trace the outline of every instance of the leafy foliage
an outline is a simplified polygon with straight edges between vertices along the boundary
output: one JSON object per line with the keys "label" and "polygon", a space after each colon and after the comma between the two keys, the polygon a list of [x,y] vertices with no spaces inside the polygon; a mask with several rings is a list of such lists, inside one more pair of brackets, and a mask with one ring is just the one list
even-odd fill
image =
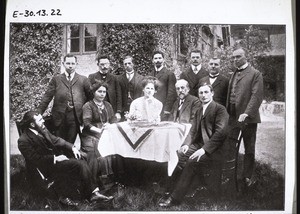
{"label": "leafy foliage", "polygon": [[49,81],[60,69],[60,60],[62,45],[62,26],[59,24],[36,24],[12,23],[10,31],[10,65],[9,69],[10,75],[10,109],[11,119],[15,120],[19,120],[22,118],[22,114],[27,111],[35,108],[41,98],[43,92],[45,91]]}
{"label": "leafy foliage", "polygon": [[[123,60],[126,55],[130,55],[133,57],[136,68],[138,68],[138,72],[143,75],[147,75],[151,69],[152,63],[152,54],[154,50],[160,50],[166,53],[166,54],[171,52],[169,50],[172,45],[172,40],[170,35],[170,31],[171,25],[149,24],[104,24],[102,27],[102,35],[100,45],[98,48],[98,55],[103,54],[107,54],[110,58],[113,67],[115,68],[113,72],[116,74],[119,74],[123,72]],[[167,59],[171,57],[167,54],[165,57]]]}

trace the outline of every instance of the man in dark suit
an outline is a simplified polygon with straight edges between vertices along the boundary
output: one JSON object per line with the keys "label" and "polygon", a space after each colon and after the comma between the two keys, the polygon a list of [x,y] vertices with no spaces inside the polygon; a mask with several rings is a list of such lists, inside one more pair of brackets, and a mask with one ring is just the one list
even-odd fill
{"label": "man in dark suit", "polygon": [[54,77],[52,79],[49,84],[48,88],[43,97],[38,108],[38,112],[43,113],[46,109],[51,101],[54,97],[53,107],[51,112],[54,125],[55,129],[55,135],[60,137],[69,142],[74,144],[76,139],[77,133],[80,133],[80,128],[79,128],[82,123],[82,107],[87,100],[90,93],[90,85],[88,79],[84,76],[77,74],[75,70],[77,64],[77,60],[76,56],[70,55],[66,55],[64,58],[63,65],[65,69],[65,72]]}
{"label": "man in dark suit", "polygon": [[257,127],[257,123],[261,122],[259,111],[259,108],[263,99],[263,78],[261,73],[248,64],[245,52],[243,49],[238,49],[233,52],[234,65],[237,69],[232,75],[229,82],[229,89],[227,95],[227,105],[226,103],[227,110],[230,116],[229,123],[230,131],[229,136],[238,139],[239,132],[241,129],[241,135],[243,139],[245,151],[243,173],[244,188],[249,187],[256,182],[253,175],[255,160],[255,147]]}
{"label": "man in dark suit", "polygon": [[90,81],[91,85],[92,85],[98,81],[107,83],[108,87],[107,95],[105,99],[107,101],[112,105],[115,115],[118,122],[121,118],[122,104],[121,89],[118,81],[116,75],[109,73],[110,69],[110,62],[108,56],[104,55],[101,55],[97,60],[97,64],[100,70],[95,73],[89,75],[88,78]]}
{"label": "man in dark suit", "polygon": [[[42,116],[38,112],[30,111],[25,114],[21,123],[24,130],[18,141],[18,147],[25,159],[27,169],[32,178],[36,174],[41,173],[46,177],[54,180],[55,190],[59,197],[59,202],[65,205],[74,206],[79,205],[69,198],[70,190],[69,192],[70,181],[79,181],[81,189],[82,196],[93,201],[102,200],[107,201],[112,200],[112,197],[108,197],[104,195],[100,194],[98,186],[91,176],[91,172],[85,160],[81,159],[81,154],[74,145],[60,138],[53,135],[45,128]],[[73,153],[73,157],[66,155],[66,151]]]}
{"label": "man in dark suit", "polygon": [[226,106],[226,101],[228,88],[229,80],[228,78],[224,76],[219,73],[220,69],[220,59],[216,58],[211,58],[208,64],[209,68],[209,75],[206,76],[201,79],[200,80],[200,84],[204,82],[205,82],[208,84],[212,85],[212,86],[214,90],[214,101],[225,106]]}
{"label": "man in dark suit", "polygon": [[195,113],[201,106],[201,102],[200,102],[199,98],[189,94],[189,85],[187,81],[183,79],[181,79],[176,82],[175,86],[178,97],[174,104],[170,114],[169,119],[171,121],[182,123],[192,123],[193,119],[194,119]]}
{"label": "man in dark suit", "polygon": [[152,61],[154,65],[154,70],[149,73],[150,76],[155,76],[158,80],[158,89],[154,97],[163,103],[163,108],[161,116],[161,120],[168,120],[169,115],[172,107],[176,99],[176,92],[175,88],[176,78],[173,72],[169,71],[164,65],[164,56],[163,52],[159,51],[154,51]]}
{"label": "man in dark suit", "polygon": [[[164,207],[169,207],[178,203],[181,201],[189,189],[191,184],[195,178],[196,175],[203,179],[203,174],[206,168],[214,164],[219,164],[222,160],[222,146],[227,134],[226,129],[229,117],[225,107],[213,101],[213,89],[211,85],[200,85],[199,92],[199,97],[203,105],[196,113],[190,132],[185,141],[178,154],[179,158],[178,167],[183,168],[182,174],[180,176],[178,181],[175,186],[175,188],[168,198],[159,203],[159,206]],[[221,181],[221,172],[218,172],[218,175],[216,176],[217,186],[219,186]]]}
{"label": "man in dark suit", "polygon": [[143,94],[143,88],[141,84],[143,79],[142,75],[138,74],[138,72],[134,70],[134,65],[133,60],[131,56],[126,56],[123,61],[123,64],[125,69],[125,73],[119,76],[118,75],[118,79],[120,84],[122,96],[122,112],[121,112],[123,120],[124,120],[124,116],[125,112],[129,112],[129,108],[132,101],[137,98],[142,96]]}
{"label": "man in dark suit", "polygon": [[208,75],[208,73],[203,67],[201,63],[202,63],[202,54],[200,50],[192,50],[190,56],[190,62],[191,64],[189,68],[180,75],[180,79],[184,79],[188,81],[190,87],[190,91],[189,93],[194,96],[198,97],[198,88],[199,80],[204,77]]}

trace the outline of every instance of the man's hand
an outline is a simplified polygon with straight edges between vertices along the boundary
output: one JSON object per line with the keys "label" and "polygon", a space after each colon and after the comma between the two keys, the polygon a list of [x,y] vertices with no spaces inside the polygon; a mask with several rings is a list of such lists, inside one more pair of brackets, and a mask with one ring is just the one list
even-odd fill
{"label": "man's hand", "polygon": [[189,159],[193,159],[197,158],[197,162],[200,160],[201,156],[205,154],[205,150],[202,148],[200,149],[199,149],[192,154],[189,158]]}
{"label": "man's hand", "polygon": [[117,119],[117,121],[118,123],[121,119],[121,114],[120,113],[116,113],[115,115]]}
{"label": "man's hand", "polygon": [[54,162],[59,162],[67,160],[69,160],[69,158],[64,155],[58,155],[60,156],[55,156],[54,158]]}
{"label": "man's hand", "polygon": [[189,147],[188,145],[183,145],[180,149],[180,151],[184,153],[184,154],[188,151]]}
{"label": "man's hand", "polygon": [[81,157],[81,155],[77,148],[73,146],[72,149],[74,155],[76,159],[80,159]]}
{"label": "man's hand", "polygon": [[243,122],[248,116],[248,114],[244,113],[240,115],[238,119],[238,122]]}

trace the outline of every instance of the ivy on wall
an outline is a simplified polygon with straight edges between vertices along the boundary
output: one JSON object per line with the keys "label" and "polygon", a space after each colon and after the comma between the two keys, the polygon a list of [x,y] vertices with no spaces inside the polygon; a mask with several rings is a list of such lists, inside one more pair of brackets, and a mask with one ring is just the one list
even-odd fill
{"label": "ivy on wall", "polygon": [[55,74],[60,72],[62,41],[62,26],[59,24],[51,24],[37,23],[33,24],[21,23],[13,23],[10,27],[10,58],[9,62],[10,106],[10,117],[14,120],[20,120],[25,112],[36,107],[38,104],[50,80]]}

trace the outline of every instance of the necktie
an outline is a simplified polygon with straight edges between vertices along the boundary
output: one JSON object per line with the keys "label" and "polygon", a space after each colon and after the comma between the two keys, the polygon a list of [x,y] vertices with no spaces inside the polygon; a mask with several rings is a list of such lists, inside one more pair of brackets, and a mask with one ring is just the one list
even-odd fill
{"label": "necktie", "polygon": [[213,79],[218,77],[220,75],[218,74],[216,75],[212,76],[214,75],[209,75],[209,77]]}
{"label": "necktie", "polygon": [[68,81],[71,82],[71,74],[69,74],[68,77]]}
{"label": "necktie", "polygon": [[132,77],[132,73],[128,73],[126,74],[127,76],[128,81],[131,81]]}
{"label": "necktie", "polygon": [[181,110],[184,100],[181,99],[179,103],[178,111],[179,110]]}
{"label": "necktie", "polygon": [[197,71],[197,67],[194,68],[194,73],[197,74],[198,70]]}

